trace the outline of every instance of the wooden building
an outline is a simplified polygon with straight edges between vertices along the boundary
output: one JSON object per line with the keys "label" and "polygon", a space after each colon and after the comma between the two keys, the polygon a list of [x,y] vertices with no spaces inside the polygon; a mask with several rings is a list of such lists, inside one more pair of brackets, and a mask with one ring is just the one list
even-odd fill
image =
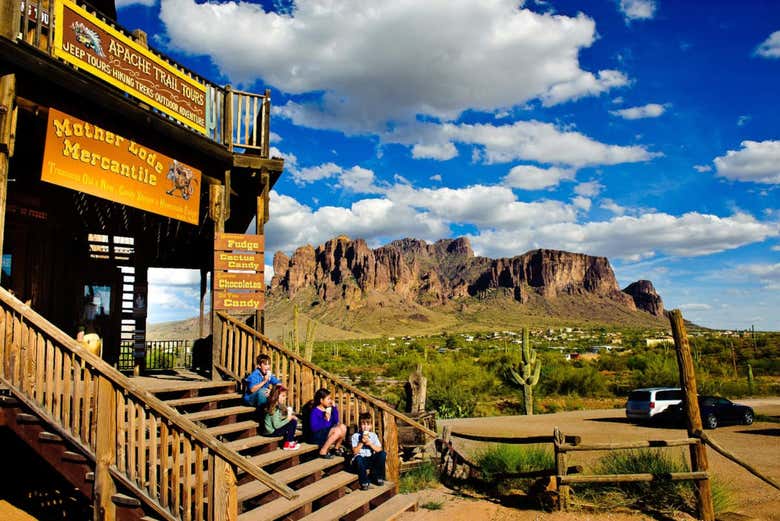
{"label": "wooden building", "polygon": [[[79,326],[98,333],[103,338],[104,359],[116,365],[122,344],[145,344],[146,271],[150,267],[199,269],[204,276],[213,269],[215,230],[244,234],[259,207],[262,217],[257,232],[261,236],[268,206],[268,191],[282,172],[283,161],[268,157],[270,95],[236,92],[213,84],[147,47],[143,33],[130,34],[116,25],[113,1],[102,1],[95,12],[69,3],[58,3],[45,10],[21,1],[3,3],[3,38],[0,42],[0,72],[3,76],[3,141],[0,213],[4,218],[2,285],[62,329],[75,335]],[[56,18],[55,5],[64,20],[62,34],[50,37],[49,21]],[[70,136],[48,134],[56,120],[71,122]],[[196,172],[184,191],[175,188],[173,176],[191,175]],[[154,185],[135,178],[142,173],[154,176]],[[83,126],[92,137],[71,135]],[[171,174],[172,160],[186,172]],[[140,189],[156,188],[158,193],[135,194]],[[68,170],[60,175],[45,175],[56,168]],[[118,135],[115,146],[104,136]],[[153,155],[166,161],[147,161]],[[60,155],[73,155],[68,163]]]}

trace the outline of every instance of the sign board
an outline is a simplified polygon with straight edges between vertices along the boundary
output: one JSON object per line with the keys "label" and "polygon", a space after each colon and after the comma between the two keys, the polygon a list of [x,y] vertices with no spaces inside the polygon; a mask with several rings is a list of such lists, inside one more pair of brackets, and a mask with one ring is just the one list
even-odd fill
{"label": "sign board", "polygon": [[116,202],[197,225],[199,216],[201,175],[200,171],[115,133],[51,108],[49,112],[41,180]]}
{"label": "sign board", "polygon": [[222,233],[221,233],[216,234],[214,250],[233,251],[262,252],[264,249],[264,235],[258,235]]}
{"label": "sign board", "polygon": [[265,291],[265,286],[264,276],[263,272],[241,273],[217,271],[215,273],[214,287],[215,291],[224,290],[242,290]]}
{"label": "sign board", "polygon": [[206,86],[139,44],[129,37],[69,0],[56,0],[55,5],[55,37],[53,43],[54,56],[86,71],[146,103],[199,132],[206,134]]}
{"label": "sign board", "polygon": [[214,292],[214,308],[219,310],[240,311],[250,311],[261,310],[264,305],[264,292],[237,293],[231,292],[221,292]]}
{"label": "sign board", "polygon": [[216,251],[214,259],[214,270],[239,270],[254,271],[258,272],[263,270],[264,266],[264,257],[262,253],[241,253]]}

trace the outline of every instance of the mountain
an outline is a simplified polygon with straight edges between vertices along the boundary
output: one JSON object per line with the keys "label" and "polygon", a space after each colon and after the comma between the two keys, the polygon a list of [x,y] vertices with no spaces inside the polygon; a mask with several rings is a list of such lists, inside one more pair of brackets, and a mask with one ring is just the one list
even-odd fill
{"label": "mountain", "polygon": [[318,338],[369,336],[385,334],[421,334],[445,329],[470,330],[527,325],[588,323],[656,327],[665,327],[662,301],[649,281],[637,281],[621,292],[608,258],[555,250],[538,249],[510,258],[492,259],[475,255],[467,238],[445,239],[431,244],[415,239],[402,239],[375,249],[369,248],[364,240],[340,236],[315,248],[310,245],[300,247],[289,257],[278,251],[273,258],[274,276],[268,291],[267,322],[271,336],[287,326],[293,305],[325,327],[318,330]]}

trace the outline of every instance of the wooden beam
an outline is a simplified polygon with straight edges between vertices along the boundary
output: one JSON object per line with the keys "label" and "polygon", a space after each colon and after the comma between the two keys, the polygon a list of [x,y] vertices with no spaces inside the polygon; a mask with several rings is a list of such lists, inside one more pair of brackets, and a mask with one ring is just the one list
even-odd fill
{"label": "wooden beam", "polygon": [[[9,170],[9,159],[13,155],[16,127],[16,117],[17,111],[15,104],[16,78],[14,74],[8,74],[0,78],[0,253],[3,249]],[[5,2],[15,5],[13,2]]]}
{"label": "wooden beam", "polygon": [[209,519],[215,521],[236,521],[238,515],[237,490],[237,484],[236,477],[230,465],[219,457],[213,454],[209,454],[209,481],[208,485],[209,491],[208,503],[212,511]]}
{"label": "wooden beam", "polygon": [[280,172],[284,169],[284,159],[273,158],[269,159],[258,156],[238,154],[233,154],[233,167],[254,170],[268,169],[269,171]]}
{"label": "wooden beam", "polygon": [[[695,372],[686,330],[680,310],[676,309],[670,312],[669,317],[676,350],[678,364],[680,372],[680,381],[684,396],[684,405],[687,416],[687,424],[689,437],[695,437],[701,433],[703,429],[697,395],[697,388]],[[714,521],[715,517],[711,485],[709,479],[696,480],[696,494],[699,519],[706,521]],[[708,472],[708,461],[705,447],[703,443],[699,443],[690,446],[691,468],[693,472]]]}
{"label": "wooden beam", "polygon": [[[209,185],[209,214],[214,223],[214,237],[225,231],[224,210],[225,187],[221,185]],[[212,360],[211,375],[212,379],[216,379],[219,374],[215,364],[219,364],[220,360],[222,339],[220,323],[217,319],[215,307],[215,294],[214,287],[215,281],[213,259],[212,261],[212,271],[211,312],[212,344]]]}
{"label": "wooden beam", "polygon": [[93,517],[94,521],[112,521],[116,519],[116,507],[112,500],[112,496],[116,493],[116,486],[109,469],[114,464],[116,457],[116,394],[112,382],[103,376],[99,376],[98,380],[97,397],[97,416],[100,420],[97,424],[96,447],[96,456]]}
{"label": "wooden beam", "polygon": [[15,40],[19,31],[19,5],[15,2],[9,0],[5,0],[0,5],[0,36],[12,41]]}

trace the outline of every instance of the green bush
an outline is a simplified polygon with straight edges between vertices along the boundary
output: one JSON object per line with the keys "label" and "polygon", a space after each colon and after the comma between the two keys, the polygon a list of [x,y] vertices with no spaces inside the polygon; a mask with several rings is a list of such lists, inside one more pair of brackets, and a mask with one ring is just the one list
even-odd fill
{"label": "green bush", "polygon": [[485,481],[498,486],[498,494],[504,494],[513,489],[517,488],[526,489],[532,480],[517,478],[502,478],[507,474],[514,474],[538,470],[550,469],[554,468],[554,457],[550,449],[542,446],[528,445],[523,446],[506,444],[493,444],[475,454],[475,459]]}
{"label": "green bush", "polygon": [[536,396],[567,395],[591,396],[591,397],[607,395],[607,385],[604,376],[592,365],[588,364],[581,367],[575,367],[564,362],[553,364],[547,364],[543,365]]}
{"label": "green bush", "polygon": [[403,473],[400,478],[399,488],[401,493],[412,493],[427,488],[435,487],[439,482],[439,474],[436,465],[431,461],[425,461],[422,465],[415,467],[407,472]]}

